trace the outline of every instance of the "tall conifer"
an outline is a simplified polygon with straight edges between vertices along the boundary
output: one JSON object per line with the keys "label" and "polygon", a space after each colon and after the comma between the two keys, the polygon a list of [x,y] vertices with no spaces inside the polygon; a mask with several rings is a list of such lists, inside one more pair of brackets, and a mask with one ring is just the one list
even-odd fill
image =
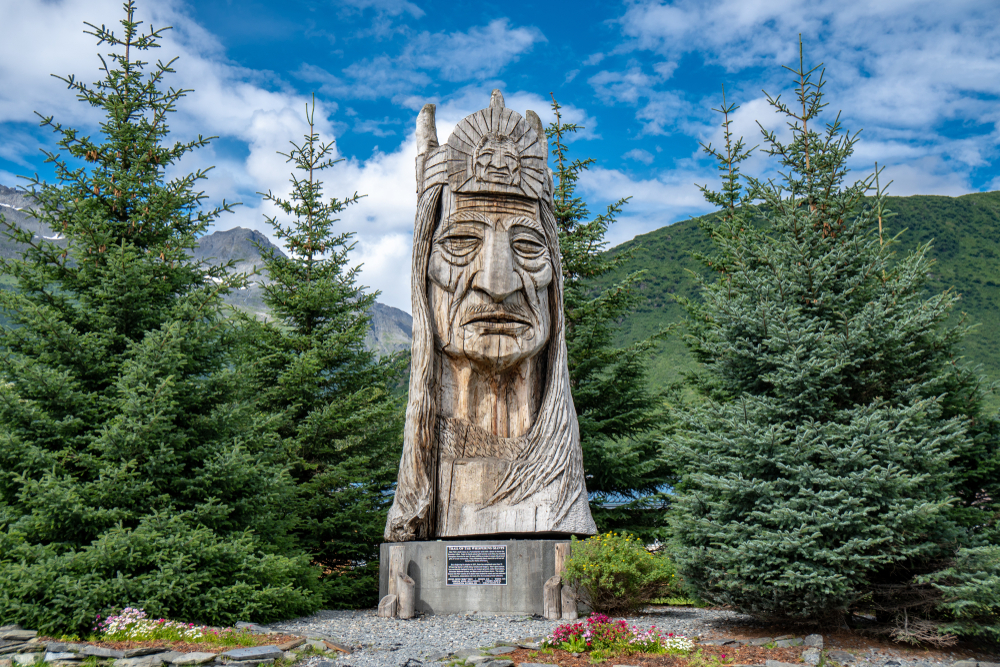
{"label": "tall conifer", "polygon": [[706,227],[716,252],[705,261],[717,278],[702,282],[703,303],[688,303],[689,344],[704,366],[699,385],[707,400],[679,414],[678,431],[667,444],[685,469],[672,524],[681,572],[702,598],[762,616],[805,618],[841,616],[860,609],[874,610],[885,621],[912,602],[914,578],[932,572],[964,546],[978,543],[990,518],[984,499],[997,498],[995,423],[983,415],[978,378],[962,367],[959,347],[965,328],[946,323],[958,296],[952,292],[927,296],[924,289],[931,266],[926,247],[896,258],[877,171],[852,185],[845,180],[857,135],[845,133],[837,117],[823,128],[818,121],[824,105],[822,72],[803,66],[800,48],[794,102],[768,97],[772,106],[789,120],[790,142],[764,131],[765,152],[779,161],[779,181],[743,178],[738,167],[750,154],[729,132],[733,105],[722,104],[725,149],[705,148],[718,162],[723,178],[722,192],[705,191],[707,199],[723,209]]}
{"label": "tall conifer", "polygon": [[212,623],[270,619],[314,610],[319,604],[315,571],[302,557],[287,557],[277,548],[288,528],[278,509],[291,494],[291,484],[275,442],[256,436],[252,406],[237,401],[228,359],[220,293],[239,282],[221,269],[201,267],[190,259],[196,239],[228,205],[205,210],[205,195],[195,189],[205,170],[167,180],[164,171],[210,139],[168,143],[170,114],[187,91],[164,87],[174,61],[149,66],[141,58],[157,46],[163,30],[143,31],[132,0],[127,1],[121,33],[91,25],[91,34],[114,51],[102,63],[103,79],[89,86],[71,76],[63,80],[81,101],[105,114],[95,138],[44,117],[41,124],[55,131],[61,152],[45,152],[59,179],[55,185],[32,178],[29,193],[38,205],[33,214],[61,237],[40,238],[9,224],[6,235],[28,247],[22,259],[0,259],[0,271],[16,280],[16,290],[0,292],[0,307],[13,325],[0,329],[0,618],[49,633],[90,631],[96,614],[131,604],[152,614]]}
{"label": "tall conifer", "polygon": [[625,529],[652,540],[661,535],[663,492],[672,472],[661,452],[663,417],[662,396],[650,387],[647,377],[649,354],[658,336],[625,346],[618,346],[615,326],[643,300],[637,285],[642,272],[634,272],[608,287],[599,287],[596,280],[626,263],[630,257],[626,252],[611,256],[606,253],[605,235],[629,198],[612,203],[605,212],[592,218],[586,203],[575,193],[580,174],[594,164],[594,159],[570,160],[566,137],[583,128],[562,121],[561,107],[553,97],[552,108],[556,119],[547,129],[555,179],[555,210],[558,223],[564,285],[567,347],[572,394],[579,421],[587,488],[591,495],[591,511],[600,530]]}
{"label": "tall conifer", "polygon": [[376,293],[366,293],[357,280],[359,268],[349,264],[353,233],[336,231],[337,216],[359,196],[325,199],[320,173],[336,164],[333,142],[323,143],[314,125],[315,102],[306,111],[308,133],[284,155],[294,167],[291,196],[286,200],[268,191],[264,199],[274,203],[288,222],[270,216],[267,221],[292,254],[288,258],[271,249],[261,248],[269,281],[263,287],[270,317],[265,323],[247,318],[244,323],[245,361],[251,382],[247,385],[261,410],[273,417],[275,429],[289,452],[297,491],[287,507],[297,545],[323,568],[327,604],[339,606],[369,606],[377,603],[379,550],[401,450],[403,423],[402,399],[391,391],[403,372],[401,357],[380,358],[364,346]]}

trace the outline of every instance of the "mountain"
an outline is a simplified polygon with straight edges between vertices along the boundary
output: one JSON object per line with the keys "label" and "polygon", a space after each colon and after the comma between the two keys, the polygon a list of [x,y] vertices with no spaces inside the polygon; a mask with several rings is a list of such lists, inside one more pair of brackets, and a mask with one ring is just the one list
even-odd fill
{"label": "mountain", "polygon": [[[931,243],[930,255],[935,261],[928,288],[928,294],[952,288],[962,296],[954,320],[964,316],[977,326],[964,342],[965,361],[979,367],[988,379],[1000,381],[1000,357],[997,353],[997,335],[1000,330],[1000,191],[954,197],[921,195],[888,198],[888,208],[896,214],[884,221],[883,235],[887,238],[899,234],[898,255],[916,248],[918,244]],[[705,275],[705,269],[695,256],[713,252],[699,224],[701,217],[665,226],[608,251],[615,254],[631,250],[633,259],[601,282],[606,285],[636,270],[647,271],[640,287],[647,299],[638,311],[621,323],[620,336],[623,343],[644,338],[668,323],[679,321],[685,315],[673,296],[698,297],[695,275]],[[698,366],[677,335],[666,341],[651,363],[651,380],[658,386],[677,379]]]}
{"label": "mountain", "polygon": [[[251,273],[264,266],[256,243],[266,248],[272,248],[282,256],[286,255],[271,243],[266,236],[255,230],[237,227],[229,230],[217,231],[201,238],[193,254],[194,259],[213,264],[234,263],[233,271]],[[367,346],[382,355],[409,350],[412,336],[412,317],[403,311],[377,302],[371,313],[371,325],[366,340]],[[59,235],[30,216],[32,201],[19,191],[0,185],[0,215],[39,236],[57,240]],[[267,280],[266,274],[255,277],[255,281],[245,289],[233,291],[225,297],[226,302],[261,317],[267,317],[267,309],[264,303],[261,283]],[[0,257],[15,257],[23,253],[23,247],[0,235]],[[11,285],[5,276],[0,276],[0,289]]]}

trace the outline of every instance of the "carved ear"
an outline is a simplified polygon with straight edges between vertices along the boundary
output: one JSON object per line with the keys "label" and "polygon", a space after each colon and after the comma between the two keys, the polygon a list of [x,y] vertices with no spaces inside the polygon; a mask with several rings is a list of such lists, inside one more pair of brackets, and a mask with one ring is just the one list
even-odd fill
{"label": "carved ear", "polygon": [[536,132],[538,138],[545,150],[546,160],[548,156],[548,146],[546,133],[540,117],[533,111],[527,110],[525,114],[525,117],[528,123]]}
{"label": "carved ear", "polygon": [[436,108],[434,104],[425,104],[419,113],[416,124],[416,135],[417,151],[418,155],[426,154],[429,150],[439,146],[436,130],[435,111]]}

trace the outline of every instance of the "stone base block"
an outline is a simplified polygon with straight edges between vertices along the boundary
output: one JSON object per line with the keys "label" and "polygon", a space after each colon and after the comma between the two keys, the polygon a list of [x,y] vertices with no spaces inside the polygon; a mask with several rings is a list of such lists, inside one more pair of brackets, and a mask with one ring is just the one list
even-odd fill
{"label": "stone base block", "polygon": [[[430,614],[474,613],[475,612],[544,615],[543,594],[545,582],[555,574],[555,544],[568,543],[567,539],[419,541],[399,543],[382,543],[380,551],[380,600],[389,592],[389,560],[391,547],[403,547],[405,570],[415,583],[415,611]],[[447,585],[447,546],[466,546],[507,545],[506,585]]]}

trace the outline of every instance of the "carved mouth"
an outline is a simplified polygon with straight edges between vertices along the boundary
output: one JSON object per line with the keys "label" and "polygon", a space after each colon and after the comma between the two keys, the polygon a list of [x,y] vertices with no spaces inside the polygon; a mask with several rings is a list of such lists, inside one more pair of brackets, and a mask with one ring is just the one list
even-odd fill
{"label": "carved mouth", "polygon": [[464,326],[474,326],[484,334],[504,334],[508,335],[515,334],[530,326],[530,322],[522,315],[503,311],[472,313],[467,316],[462,324]]}
{"label": "carved mouth", "polygon": [[520,327],[532,324],[519,315],[514,315],[510,313],[492,313],[488,315],[474,315],[466,319],[461,325],[464,326],[471,324],[476,324],[480,326],[499,327]]}

